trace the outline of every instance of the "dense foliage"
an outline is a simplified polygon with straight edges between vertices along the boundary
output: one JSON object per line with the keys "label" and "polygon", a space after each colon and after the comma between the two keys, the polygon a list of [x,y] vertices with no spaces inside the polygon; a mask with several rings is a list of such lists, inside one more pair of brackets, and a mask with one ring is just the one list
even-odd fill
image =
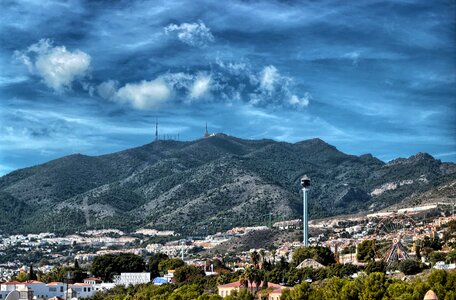
{"label": "dense foliage", "polygon": [[111,281],[114,275],[119,274],[122,272],[140,272],[145,271],[145,264],[143,258],[139,256],[132,254],[127,254],[123,253],[117,255],[111,254],[100,256],[95,257],[91,267],[91,271],[93,275],[99,277],[105,281]]}
{"label": "dense foliage", "polygon": [[[389,278],[383,273],[375,272],[355,279],[336,277],[331,277],[318,282],[312,283],[305,282],[294,285],[293,289],[285,290],[282,295],[282,300],[301,300],[312,299],[327,300],[342,299],[353,300],[357,299],[374,300],[390,299],[413,300],[422,300],[426,292],[431,289],[436,293],[439,299],[448,300],[455,299],[456,273],[439,270],[435,270],[430,275],[427,281],[417,280],[413,282],[407,282]],[[146,285],[131,286],[126,288],[118,286],[106,292],[96,294],[91,300],[98,300],[105,299],[112,300],[141,299],[156,299],[164,300],[168,299],[209,300],[221,299],[215,291],[207,292],[202,284],[193,282],[188,282],[183,284],[173,284],[160,286]],[[224,299],[233,300],[254,300],[252,294],[246,289],[241,289],[240,293],[236,293]]]}

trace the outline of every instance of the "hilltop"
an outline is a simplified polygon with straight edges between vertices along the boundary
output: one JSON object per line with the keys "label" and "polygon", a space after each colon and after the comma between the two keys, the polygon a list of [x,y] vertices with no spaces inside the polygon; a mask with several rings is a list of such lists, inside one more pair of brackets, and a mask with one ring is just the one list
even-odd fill
{"label": "hilltop", "polygon": [[212,137],[190,141],[157,141],[138,147],[102,156],[71,155],[36,166],[15,171],[0,178],[0,233],[52,231],[70,232],[103,226],[129,230],[146,226],[158,229],[165,228],[188,234],[209,233],[241,225],[265,224],[270,212],[275,220],[299,217],[302,210],[299,182],[300,176],[307,174],[312,180],[309,198],[310,218],[319,218],[381,209],[401,202],[405,199],[427,192],[456,178],[456,164],[444,163],[427,154],[423,153],[385,163],[369,154],[358,156],[348,155],[319,139],[311,139],[296,143],[279,142],[271,140],[248,140],[219,134]]}

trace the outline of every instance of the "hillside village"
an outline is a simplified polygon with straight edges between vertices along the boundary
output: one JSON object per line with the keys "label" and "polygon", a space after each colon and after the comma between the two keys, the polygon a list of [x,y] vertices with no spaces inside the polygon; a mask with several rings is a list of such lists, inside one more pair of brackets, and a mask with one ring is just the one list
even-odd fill
{"label": "hillside village", "polygon": [[[76,262],[86,270],[90,270],[90,265],[100,257],[127,254],[136,255],[146,262],[148,258],[158,254],[171,258],[182,260],[187,264],[205,272],[206,276],[220,276],[220,266],[214,269],[214,260],[222,262],[225,269],[222,273],[231,272],[236,275],[257,264],[260,257],[263,262],[271,265],[292,264],[297,251],[302,248],[302,220],[294,219],[253,227],[239,227],[203,237],[184,237],[172,231],[163,231],[152,229],[142,229],[128,234],[116,229],[92,230],[65,236],[58,236],[53,233],[3,236],[0,245],[0,282],[0,299],[4,299],[13,291],[25,291],[34,295],[35,299],[48,299],[55,297],[89,298],[100,292],[108,290],[119,284],[130,285],[149,283],[161,285],[175,282],[173,269],[167,273],[155,276],[150,272],[140,273],[122,272],[107,281],[97,278],[93,279],[94,275],[86,271],[86,278],[79,277],[80,282],[76,282],[74,278],[57,282],[43,282],[38,279],[46,279],[46,274],[51,274],[61,266],[72,266]],[[348,275],[354,278],[374,261],[384,261],[389,266],[386,256],[396,237],[405,246],[407,257],[396,259],[418,261],[422,263],[421,269],[431,268],[454,271],[456,260],[456,217],[452,215],[453,206],[447,204],[436,203],[431,205],[401,209],[397,211],[381,212],[360,216],[314,220],[309,223],[310,233],[310,247],[322,247],[328,249],[334,257],[335,262],[341,265],[354,266],[352,273]],[[299,269],[319,269],[328,267],[312,258],[307,258],[295,265]],[[285,287],[292,287],[293,283],[285,280],[271,285],[270,300],[280,296]],[[278,238],[273,242],[266,245],[260,241],[255,241],[255,236],[263,232],[278,233]],[[236,285],[224,284],[219,286],[216,292],[223,297],[229,295],[234,288],[239,289]],[[258,245],[245,251],[236,251],[236,246],[241,250],[244,236]],[[376,248],[366,252],[365,243],[375,241]],[[29,279],[30,267],[39,276]],[[388,275],[397,278],[396,271]],[[309,274],[308,283],[314,281]]]}

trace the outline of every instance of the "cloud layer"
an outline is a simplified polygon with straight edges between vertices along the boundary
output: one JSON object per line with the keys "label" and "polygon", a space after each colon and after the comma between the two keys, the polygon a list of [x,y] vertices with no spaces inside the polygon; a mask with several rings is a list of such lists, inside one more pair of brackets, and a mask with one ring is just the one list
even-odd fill
{"label": "cloud layer", "polygon": [[422,151],[441,156],[443,160],[456,161],[456,104],[455,100],[456,88],[456,33],[455,6],[447,2],[378,0],[342,2],[333,0],[298,2],[268,0],[250,1],[235,0],[225,1],[196,0],[192,2],[137,0],[112,2],[77,0],[65,1],[30,0],[2,2],[2,21],[0,25],[0,41],[7,41],[0,48],[0,171],[29,165],[76,152],[95,154],[104,153],[150,142],[153,125],[157,116],[165,133],[179,133],[182,139],[200,138],[207,120],[210,131],[221,131],[245,138],[272,138],[291,142],[318,136],[348,153],[359,154],[370,152],[385,160]]}

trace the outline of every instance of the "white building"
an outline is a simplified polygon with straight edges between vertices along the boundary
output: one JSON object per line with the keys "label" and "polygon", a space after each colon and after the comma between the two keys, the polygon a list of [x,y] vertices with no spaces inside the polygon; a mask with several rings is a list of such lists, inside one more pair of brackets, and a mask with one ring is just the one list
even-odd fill
{"label": "white building", "polygon": [[151,276],[150,272],[136,272],[134,273],[121,273],[119,277],[119,275],[114,277],[113,283],[116,284],[123,285],[127,286],[131,284],[132,285],[147,283],[151,282]]}

